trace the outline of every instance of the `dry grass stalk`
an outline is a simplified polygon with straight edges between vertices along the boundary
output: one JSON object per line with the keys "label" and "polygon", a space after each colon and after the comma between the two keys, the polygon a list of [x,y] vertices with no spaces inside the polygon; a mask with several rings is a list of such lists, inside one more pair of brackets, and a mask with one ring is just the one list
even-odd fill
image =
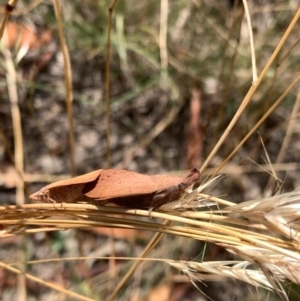
{"label": "dry grass stalk", "polygon": [[66,95],[67,115],[69,127],[69,137],[70,157],[70,161],[71,175],[74,176],[76,175],[75,152],[74,130],[73,119],[73,97],[72,82],[72,78],[71,61],[68,48],[64,34],[62,17],[61,16],[61,9],[60,4],[58,0],[53,0],[55,14],[57,22],[58,32],[59,37],[60,41],[61,49],[63,55],[64,69],[65,81]]}
{"label": "dry grass stalk", "polygon": [[[11,112],[13,125],[14,137],[14,147],[15,145],[14,158],[15,166],[18,173],[18,180],[16,184],[16,201],[18,205],[23,205],[25,201],[24,189],[25,187],[23,176],[24,170],[24,153],[22,129],[21,116],[19,105],[18,93],[17,84],[17,74],[11,54],[10,50],[4,46],[3,53],[5,58],[6,72],[6,76],[8,91],[11,107]],[[18,274],[18,292],[19,300],[26,300],[26,285],[24,273],[26,269],[25,264],[21,268],[22,273]],[[23,248],[20,248],[19,253],[19,257],[21,262],[25,262],[25,236],[22,240],[22,244]]]}
{"label": "dry grass stalk", "polygon": [[[279,42],[276,47],[273,53],[264,67],[258,78],[252,85],[235,114],[230,123],[220,138],[217,144],[216,144],[203,164],[201,168],[201,172],[205,170],[211,160],[215,155],[225,140],[244,111],[246,107],[250,102],[253,96],[266,74],[269,69],[285,43],[287,39],[296,25],[298,20],[300,16],[300,8],[299,8],[289,26]],[[221,170],[224,165],[226,165],[229,160],[237,151],[241,146],[247,139],[247,135],[246,137],[239,145],[223,163],[216,172],[216,174]],[[271,110],[273,111],[277,105]],[[296,83],[294,82],[290,87]],[[277,103],[279,104],[281,100]]]}
{"label": "dry grass stalk", "polygon": [[[182,199],[167,206],[160,208],[168,212],[150,212],[143,210],[129,210],[125,208],[109,207],[99,207],[89,204],[30,204],[19,206],[4,206],[0,207],[2,229],[0,237],[5,237],[15,235],[75,228],[100,227],[144,229],[159,233],[166,233],[183,236],[220,245],[230,252],[243,259],[243,261],[217,262],[179,262],[164,260],[169,264],[179,269],[192,279],[205,280],[204,274],[233,278],[258,286],[262,286],[269,289],[273,288],[278,294],[284,295],[280,284],[286,279],[299,285],[299,268],[300,256],[298,250],[298,231],[300,219],[298,219],[300,203],[300,195],[297,191],[246,202],[236,205],[227,201],[207,194],[203,192],[215,182],[210,181],[198,188],[188,191]],[[168,224],[162,224],[161,219],[168,220]],[[136,219],[136,217],[145,217],[145,219]]]}

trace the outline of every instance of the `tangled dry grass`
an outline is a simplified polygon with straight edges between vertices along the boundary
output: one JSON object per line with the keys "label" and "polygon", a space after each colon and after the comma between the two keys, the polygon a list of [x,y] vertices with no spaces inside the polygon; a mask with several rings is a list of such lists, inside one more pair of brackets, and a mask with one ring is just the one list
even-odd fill
{"label": "tangled dry grass", "polygon": [[[280,295],[282,300],[289,300],[282,285],[288,282],[299,284],[300,279],[299,231],[300,221],[299,217],[300,193],[296,191],[244,202],[237,205],[204,192],[218,179],[214,179],[193,190],[189,190],[182,199],[162,206],[159,212],[153,212],[106,206],[99,207],[88,204],[29,204],[18,206],[4,206],[0,207],[2,229],[0,234],[1,238],[18,235],[29,235],[35,233],[71,229],[79,229],[95,227],[102,227],[146,230],[162,234],[170,234],[195,239],[203,242],[217,244],[236,256],[236,260],[224,261],[180,261],[158,258],[151,259],[169,264],[188,276],[193,283],[214,279],[219,280],[230,278],[245,282],[255,286],[259,286],[275,291]],[[17,268],[1,264],[16,274],[22,272]],[[55,289],[72,296],[71,292],[66,291],[58,285],[54,285]],[[35,282],[41,280],[26,273],[24,275]],[[43,281],[43,284],[53,288],[53,284]],[[125,258],[139,262],[142,258]],[[82,258],[64,259],[63,260],[82,260]],[[43,261],[30,262],[26,264],[37,264]],[[152,249],[154,245],[152,241],[148,248]]]}

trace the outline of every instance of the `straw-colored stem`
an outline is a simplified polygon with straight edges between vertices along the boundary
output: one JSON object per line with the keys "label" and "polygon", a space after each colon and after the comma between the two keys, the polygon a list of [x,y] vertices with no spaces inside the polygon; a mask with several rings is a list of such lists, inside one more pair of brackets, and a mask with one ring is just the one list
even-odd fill
{"label": "straw-colored stem", "polygon": [[[252,85],[242,102],[236,113],[232,119],[230,123],[209,155],[203,164],[200,171],[203,172],[207,167],[212,158],[213,158],[223,143],[242,114],[244,110],[251,100],[253,95],[259,86],[265,75],[277,56],[291,32],[295,26],[300,16],[300,7],[289,25],[286,31],[276,47],[273,53],[260,74],[257,80]],[[227,163],[228,162],[223,162],[222,167]],[[219,167],[218,171],[222,170]]]}
{"label": "straw-colored stem", "polygon": [[[281,147],[276,159],[275,163],[280,163],[283,159],[285,152],[287,149],[291,139],[295,125],[297,122],[297,117],[299,113],[300,105],[300,91],[298,91],[298,93],[296,101],[294,105],[293,110],[289,119],[288,125],[285,136],[281,145]],[[265,192],[270,187],[272,179],[272,177],[270,177],[267,184],[265,188]]]}
{"label": "straw-colored stem", "polygon": [[168,67],[168,60],[167,39],[168,19],[168,4],[169,6],[168,0],[161,0],[160,21],[160,25],[159,44],[160,50],[161,70],[161,74],[164,79],[167,77]]}
{"label": "straw-colored stem", "polygon": [[[156,233],[144,249],[142,253],[139,257],[137,261],[134,262],[134,263],[124,276],[118,285],[109,298],[108,301],[113,301],[119,292],[124,286],[125,285],[141,263],[143,262],[142,259],[146,258],[150,252],[158,243],[164,235],[164,233]],[[171,224],[171,222],[166,220],[164,223],[166,225]]]}
{"label": "straw-colored stem", "polygon": [[249,132],[239,143],[231,153],[223,162],[217,169],[213,175],[214,176],[222,170],[223,166],[227,164],[231,158],[235,155],[240,148],[248,139],[258,128],[266,119],[275,109],[283,100],[295,86],[300,80],[300,74],[294,81],[278,99],[270,108],[261,118],[256,124]]}
{"label": "straw-colored stem", "polygon": [[249,42],[251,51],[252,69],[253,82],[255,82],[257,79],[257,70],[256,63],[255,50],[253,36],[253,32],[251,23],[251,19],[249,9],[248,4],[246,0],[242,0],[243,2],[244,7],[245,11],[245,15],[247,20],[248,29],[249,37]]}
{"label": "straw-colored stem", "polygon": [[[10,102],[13,127],[14,139],[14,146],[15,150],[14,157],[15,166],[19,176],[18,180],[16,184],[16,199],[17,205],[23,205],[25,201],[24,194],[24,185],[23,174],[24,170],[23,145],[23,139],[22,130],[21,115],[18,102],[17,81],[17,76],[16,71],[11,55],[10,51],[4,46],[4,52],[6,67],[6,77],[7,81],[8,91]],[[26,299],[26,287],[24,273],[26,268],[24,264],[21,269],[24,272],[18,275],[18,300],[22,301]],[[19,253],[20,261],[23,262],[25,261],[25,236],[21,241],[21,247]]]}
{"label": "straw-colored stem", "polygon": [[24,274],[19,270],[11,266],[0,261],[0,267],[1,267],[9,271],[18,275],[24,275],[26,278],[27,279],[40,284],[44,286],[48,287],[59,292],[68,296],[73,297],[79,300],[88,301],[94,301],[94,299],[92,299],[85,297],[73,292],[71,292],[68,290],[58,285],[43,280],[30,274],[26,273]]}
{"label": "straw-colored stem", "polygon": [[74,128],[73,121],[73,102],[72,79],[72,74],[70,58],[68,49],[64,35],[63,28],[63,24],[62,20],[59,0],[53,0],[54,5],[54,9],[57,22],[58,30],[62,54],[63,54],[64,70],[65,85],[66,93],[67,115],[69,128],[69,137],[70,157],[70,161],[71,175],[74,176],[76,175],[75,154]]}
{"label": "straw-colored stem", "polygon": [[127,150],[127,151],[122,162],[116,167],[119,168],[126,168],[132,161],[135,156],[136,156],[140,149],[145,149],[153,140],[155,138],[168,126],[173,122],[181,109],[181,106],[174,106],[155,126],[147,135],[146,133],[143,139],[136,145]]}
{"label": "straw-colored stem", "polygon": [[6,25],[8,21],[10,15],[13,11],[15,7],[17,4],[18,0],[11,0],[10,2],[9,0],[5,7],[5,10],[3,18],[1,22],[0,29],[0,41],[1,41],[3,36]]}
{"label": "straw-colored stem", "polygon": [[109,8],[108,13],[107,39],[106,48],[106,53],[105,74],[105,97],[106,127],[106,151],[107,167],[110,168],[112,164],[111,159],[111,152],[110,137],[111,133],[110,124],[110,70],[111,48],[111,40],[112,22],[113,12],[114,8],[117,3],[117,0],[113,0],[113,1]]}

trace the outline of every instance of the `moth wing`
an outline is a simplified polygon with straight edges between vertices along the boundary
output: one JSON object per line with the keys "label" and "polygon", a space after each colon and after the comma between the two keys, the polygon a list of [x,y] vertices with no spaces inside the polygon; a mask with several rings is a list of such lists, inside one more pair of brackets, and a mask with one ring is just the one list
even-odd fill
{"label": "moth wing", "polygon": [[102,171],[102,169],[101,169],[85,174],[72,178],[65,180],[55,182],[48,185],[43,188],[42,190],[48,190],[48,189],[60,187],[72,185],[89,183],[92,182],[96,181],[99,177]]}
{"label": "moth wing", "polygon": [[157,185],[159,191],[167,189],[169,187],[177,185],[184,183],[185,179],[184,177],[173,176],[167,175],[154,175],[153,174],[152,179]]}
{"label": "moth wing", "polygon": [[192,185],[195,182],[200,179],[200,172],[195,168],[191,170],[191,171],[186,177],[182,177],[166,175],[155,175],[151,176],[152,180],[156,183],[157,183],[157,187],[158,191],[161,191],[173,186],[178,185],[182,185],[183,189],[185,189]]}
{"label": "moth wing", "polygon": [[135,172],[123,170],[117,170],[110,169],[106,170],[102,170],[101,174],[97,182],[89,183],[83,188],[82,193],[87,197],[99,200],[105,200],[136,195],[145,195],[155,193],[157,190],[157,183],[152,180],[151,176],[147,175],[140,174]]}

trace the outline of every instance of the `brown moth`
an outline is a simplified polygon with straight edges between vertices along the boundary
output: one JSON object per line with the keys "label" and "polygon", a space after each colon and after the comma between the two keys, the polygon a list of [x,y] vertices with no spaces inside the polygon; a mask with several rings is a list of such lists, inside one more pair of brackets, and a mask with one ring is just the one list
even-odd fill
{"label": "brown moth", "polygon": [[179,199],[186,189],[200,178],[200,172],[195,168],[185,177],[181,177],[166,175],[145,175],[131,171],[110,169],[106,170],[98,170],[70,179],[56,182],[46,186],[37,192],[30,195],[30,199],[41,201],[59,203],[64,202],[73,203],[77,202],[98,203],[102,204],[111,203],[128,208],[140,209],[145,208],[150,208],[154,209],[166,203]]}

